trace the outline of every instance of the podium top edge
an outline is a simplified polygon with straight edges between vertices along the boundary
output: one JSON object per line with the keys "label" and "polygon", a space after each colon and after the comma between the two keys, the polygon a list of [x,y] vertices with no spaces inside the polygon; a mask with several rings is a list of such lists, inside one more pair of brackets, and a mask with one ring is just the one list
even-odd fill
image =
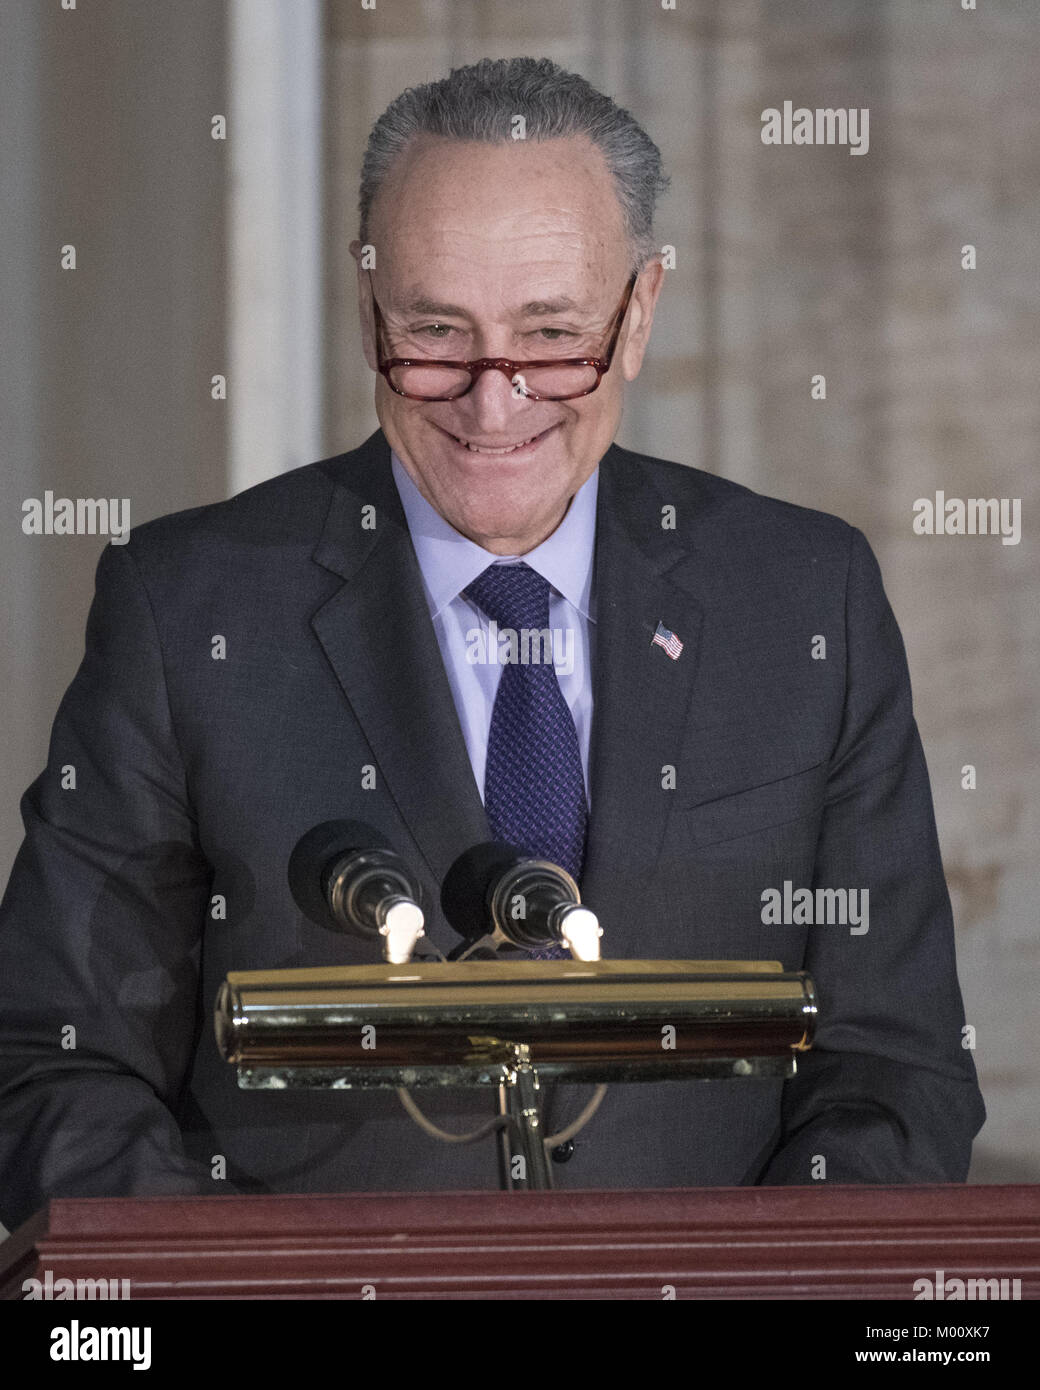
{"label": "podium top edge", "polygon": [[296,968],[228,972],[227,981],[232,988],[271,983],[276,976],[283,985],[324,986],[424,983],[451,984],[489,984],[525,981],[549,983],[580,979],[614,980],[644,978],[678,977],[691,980],[700,977],[784,975],[780,961],[715,960],[705,961],[675,960],[617,960],[586,962],[572,960],[522,961],[412,962],[402,965],[376,964],[356,966]]}

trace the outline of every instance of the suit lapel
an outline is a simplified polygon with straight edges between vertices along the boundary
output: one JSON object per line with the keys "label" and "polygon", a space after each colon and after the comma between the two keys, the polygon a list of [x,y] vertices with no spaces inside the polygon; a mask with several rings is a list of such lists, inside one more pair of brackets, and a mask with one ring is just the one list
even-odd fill
{"label": "suit lapel", "polygon": [[[665,502],[638,456],[613,446],[602,459],[597,513],[594,702],[590,757],[591,811],[582,896],[604,921],[606,954],[614,955],[623,941],[637,942],[639,892],[650,887],[674,794],[662,787],[667,768],[680,763],[680,747],[697,670],[703,611],[694,595],[686,551],[660,523]],[[651,642],[659,622],[682,639],[683,650],[676,660]]]}
{"label": "suit lapel", "polygon": [[[344,579],[344,584],[314,615],[311,623],[371,748],[375,765],[438,886],[457,854],[489,837],[485,813],[472,771],[424,593],[421,575],[391,471],[389,445],[378,430],[364,445],[335,464],[335,486],[323,533],[312,558]],[[364,507],[374,507],[374,529],[361,528]]]}

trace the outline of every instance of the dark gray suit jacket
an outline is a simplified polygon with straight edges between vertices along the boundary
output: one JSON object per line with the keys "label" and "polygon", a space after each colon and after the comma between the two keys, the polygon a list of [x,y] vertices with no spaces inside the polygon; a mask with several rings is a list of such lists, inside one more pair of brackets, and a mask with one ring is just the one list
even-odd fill
{"label": "dark gray suit jacket", "polygon": [[[287,889],[286,862],[300,834],[325,818],[358,817],[381,828],[424,878],[431,936],[446,951],[456,940],[436,911],[439,881],[457,854],[489,836],[380,432],[354,452],[290,472],[226,502],[153,521],[101,555],[83,662],[56,716],[47,767],[22,800],[26,833],[0,913],[0,1218],[13,1227],[53,1195],[496,1187],[492,1146],[445,1147],[415,1128],[392,1093],[242,1092],[215,1049],[211,1017],[218,985],[228,971],[372,961],[373,951],[302,920]],[[758,496],[733,482],[613,447],[602,460],[596,546],[596,610],[590,833],[582,895],[601,917],[609,957],[764,958],[813,972],[821,999],[818,1044],[793,1079],[614,1086],[555,1178],[562,1188],[815,1182],[824,1157],[827,1182],[963,1181],[984,1111],[963,1029],[951,917],[901,639],[865,538],[837,518]],[[783,884],[869,889],[869,931],[762,923],[762,891]],[[426,1111],[446,1128],[470,1128],[489,1111],[485,1093],[423,1093]],[[553,1127],[569,1122],[590,1091],[561,1088],[554,1098]],[[678,661],[650,642],[659,620],[685,643]],[[376,768],[376,788],[361,790],[364,767]],[[362,527],[363,507],[376,507],[375,530]]]}

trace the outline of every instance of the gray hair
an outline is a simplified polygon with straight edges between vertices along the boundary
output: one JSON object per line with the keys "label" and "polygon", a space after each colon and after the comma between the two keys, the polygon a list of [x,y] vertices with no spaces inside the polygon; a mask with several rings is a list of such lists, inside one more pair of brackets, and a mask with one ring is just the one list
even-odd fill
{"label": "gray hair", "polygon": [[579,75],[566,71],[549,59],[485,59],[451,71],[449,77],[405,90],[390,104],[373,126],[362,164],[359,201],[361,242],[368,243],[372,204],[393,163],[413,137],[426,134],[457,140],[503,143],[512,141],[514,117],[523,115],[526,125],[525,138],[538,140],[585,135],[602,151],[612,177],[632,249],[633,269],[641,269],[657,249],[652,235],[655,201],[671,181],[663,174],[659,149],[629,113]]}

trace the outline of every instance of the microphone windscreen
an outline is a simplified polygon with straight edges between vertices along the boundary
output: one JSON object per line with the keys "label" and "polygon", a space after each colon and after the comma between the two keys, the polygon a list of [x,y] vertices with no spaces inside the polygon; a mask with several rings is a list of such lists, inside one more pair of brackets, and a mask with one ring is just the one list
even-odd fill
{"label": "microphone windscreen", "polygon": [[508,868],[524,857],[519,849],[504,842],[487,842],[468,849],[454,861],[443,881],[441,892],[441,907],[447,922],[463,937],[471,941],[490,931],[492,926],[487,908],[488,890]]}
{"label": "microphone windscreen", "polygon": [[341,929],[329,910],[324,888],[324,873],[331,863],[342,855],[359,850],[392,849],[391,844],[382,833],[366,823],[347,819],[322,822],[302,836],[291,854],[288,869],[288,881],[293,898],[301,912],[314,923],[337,931]]}

